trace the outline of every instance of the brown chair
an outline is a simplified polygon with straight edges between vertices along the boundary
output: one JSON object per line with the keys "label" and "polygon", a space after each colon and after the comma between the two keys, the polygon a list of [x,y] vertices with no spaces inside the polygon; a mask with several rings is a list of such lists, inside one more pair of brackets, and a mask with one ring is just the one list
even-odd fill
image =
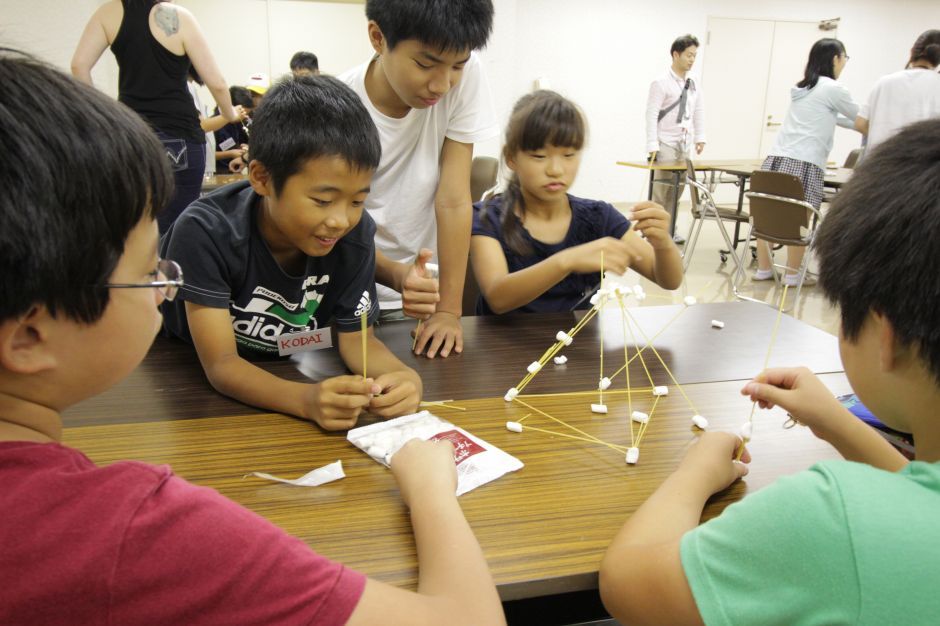
{"label": "brown chair", "polygon": [[749,222],[749,214],[730,207],[725,207],[717,205],[707,186],[697,180],[693,164],[690,159],[687,163],[687,181],[690,187],[692,221],[683,251],[683,268],[687,269],[696,245],[703,224],[706,219],[715,221],[728,249],[719,251],[722,263],[726,262],[729,255],[734,261],[736,266],[739,262],[734,250],[738,242],[732,240],[725,228],[724,222],[730,222],[736,225],[736,235],[738,225]]}
{"label": "brown chair", "polygon": [[[850,151],[845,160],[842,167],[846,169],[854,169],[863,151],[863,148],[857,148]],[[830,204],[838,193],[840,189],[826,186],[825,189],[823,199],[823,203]]]}
{"label": "brown chair", "polygon": [[473,157],[471,168],[470,184],[471,188],[471,197],[474,202],[481,200],[486,192],[494,188],[497,182],[498,166],[499,162],[496,158],[483,156]]}
{"label": "brown chair", "polygon": [[[749,199],[750,224],[744,249],[746,253],[752,239],[760,239],[770,243],[788,246],[811,246],[816,233],[816,228],[821,217],[820,211],[804,200],[803,186],[796,176],[780,172],[757,171],[751,176],[750,189],[746,194]],[[799,269],[775,263],[772,268],[796,271],[800,276],[795,297],[799,298],[810,255],[804,255]],[[764,302],[739,294],[738,287],[744,274],[744,258],[742,254],[732,286],[734,294],[741,299]],[[774,270],[774,280],[779,285],[779,275]]]}

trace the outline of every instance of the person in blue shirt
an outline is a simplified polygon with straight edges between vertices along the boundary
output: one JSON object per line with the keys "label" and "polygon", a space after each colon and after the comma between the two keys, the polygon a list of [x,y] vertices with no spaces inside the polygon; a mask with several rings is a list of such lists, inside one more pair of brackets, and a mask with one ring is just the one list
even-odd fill
{"label": "person in blue shirt", "polygon": [[679,253],[669,234],[670,215],[658,204],[643,201],[633,208],[629,220],[607,202],[578,198],[568,193],[577,175],[587,132],[585,119],[575,104],[553,91],[540,90],[522,97],[515,105],[506,132],[503,157],[512,174],[505,192],[476,205],[471,242],[471,262],[481,293],[476,312],[483,314],[498,314],[513,311],[540,312],[572,310],[599,281],[602,268],[622,275],[630,268],[666,289],[676,289],[684,277]]}
{"label": "person in blue shirt", "polygon": [[[837,82],[849,58],[842,42],[831,38],[824,38],[817,41],[811,48],[803,79],[791,89],[791,104],[780,132],[762,166],[762,170],[783,172],[797,176],[802,183],[805,201],[818,209],[822,202],[825,169],[829,153],[832,148],[836,124],[853,130],[859,109],[846,88]],[[797,270],[801,265],[805,247],[787,246],[787,270],[783,278],[784,285],[797,286],[800,278]],[[772,258],[768,243],[762,241],[757,245],[758,269],[752,279],[759,281],[773,278]],[[814,285],[816,280],[808,276],[803,282],[804,287]]]}

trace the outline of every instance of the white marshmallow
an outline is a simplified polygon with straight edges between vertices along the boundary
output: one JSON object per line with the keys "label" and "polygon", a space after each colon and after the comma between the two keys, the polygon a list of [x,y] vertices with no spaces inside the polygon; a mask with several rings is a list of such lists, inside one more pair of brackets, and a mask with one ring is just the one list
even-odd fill
{"label": "white marshmallow", "polygon": [[646,296],[645,292],[641,289],[639,290],[635,290],[634,294],[634,298],[638,301],[642,301],[645,300]]}
{"label": "white marshmallow", "polygon": [[718,328],[719,329],[724,328],[725,325],[723,321],[717,320],[712,320],[710,325],[714,328]]}
{"label": "white marshmallow", "polygon": [[745,422],[740,429],[740,433],[744,441],[749,441],[752,436],[752,422]]}
{"label": "white marshmallow", "polygon": [[591,411],[594,413],[607,414],[608,410],[606,404],[591,404]]}
{"label": "white marshmallow", "polygon": [[654,396],[668,396],[668,386],[654,386],[653,390],[652,392]]}
{"label": "white marshmallow", "polygon": [[510,402],[518,396],[519,392],[518,388],[512,387],[507,392],[504,397],[504,401]]}
{"label": "white marshmallow", "polygon": [[692,420],[693,424],[700,429],[705,430],[708,426],[708,420],[704,416],[698,415],[693,415]]}
{"label": "white marshmallow", "polygon": [[567,361],[568,360],[566,356],[565,355],[561,355],[561,356],[554,357],[554,363],[557,365],[564,365]]}
{"label": "white marshmallow", "polygon": [[537,373],[542,368],[542,364],[537,361],[533,361],[527,368],[528,373]]}
{"label": "white marshmallow", "polygon": [[649,415],[645,413],[636,410],[632,412],[631,417],[632,420],[639,423],[649,423]]}
{"label": "white marshmallow", "polygon": [[563,331],[558,331],[556,334],[556,341],[564,342],[564,346],[570,346],[573,341],[573,337],[567,333]]}
{"label": "white marshmallow", "polygon": [[611,291],[610,289],[606,288],[600,288],[602,289],[598,289],[597,294],[602,297],[606,297],[610,295]]}
{"label": "white marshmallow", "polygon": [[693,296],[686,296],[683,300],[684,304],[687,306],[691,306],[696,304],[697,303],[697,299]]}
{"label": "white marshmallow", "polygon": [[627,287],[622,285],[617,285],[613,292],[619,296],[626,296],[631,294],[631,290]]}
{"label": "white marshmallow", "polygon": [[596,293],[590,298],[589,302],[592,306],[596,306],[600,298],[600,294]]}
{"label": "white marshmallow", "polygon": [[639,454],[639,448],[635,447],[632,447],[627,449],[625,457],[626,464],[635,464],[638,462]]}
{"label": "white marshmallow", "polygon": [[520,422],[508,421],[505,426],[507,430],[518,433],[521,433],[523,430],[523,426]]}
{"label": "white marshmallow", "polygon": [[600,379],[598,387],[601,391],[607,390],[612,384],[611,380],[607,376]]}

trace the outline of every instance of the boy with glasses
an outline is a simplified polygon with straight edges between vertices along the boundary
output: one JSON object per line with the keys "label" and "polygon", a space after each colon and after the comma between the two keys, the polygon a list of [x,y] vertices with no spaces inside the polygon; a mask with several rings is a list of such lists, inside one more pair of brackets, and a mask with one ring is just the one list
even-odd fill
{"label": "boy with glasses", "polygon": [[[142,360],[162,322],[157,305],[183,283],[175,265],[158,259],[156,215],[172,196],[172,178],[160,143],[139,117],[105,96],[37,62],[0,49],[0,149],[6,157],[0,175],[5,193],[0,200],[0,485],[0,624],[57,624],[502,624],[499,600],[481,552],[457,502],[453,449],[448,442],[411,442],[392,458],[392,468],[411,513],[419,549],[418,594],[371,580],[322,557],[259,516],[207,489],[197,487],[173,475],[168,467],[126,461],[99,468],[79,451],[63,446],[61,411],[118,383]],[[77,159],[97,166],[76,180],[69,165]]]}

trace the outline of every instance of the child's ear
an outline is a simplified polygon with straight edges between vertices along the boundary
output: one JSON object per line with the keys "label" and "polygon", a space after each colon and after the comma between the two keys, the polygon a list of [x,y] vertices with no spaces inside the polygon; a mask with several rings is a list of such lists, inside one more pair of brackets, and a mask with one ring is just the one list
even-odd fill
{"label": "child's ear", "polygon": [[889,372],[896,369],[900,355],[899,352],[899,346],[896,340],[896,334],[890,321],[882,313],[873,313],[872,318],[876,322],[878,331],[879,351],[879,363],[880,367],[883,372]]}
{"label": "child's ear", "polygon": [[261,196],[274,196],[273,180],[270,172],[260,161],[254,160],[250,162],[248,179],[254,191]]}
{"label": "child's ear", "polygon": [[44,307],[36,306],[19,318],[9,319],[0,323],[0,365],[6,370],[17,374],[30,375],[54,368],[59,363],[50,345],[52,325],[55,321]]}
{"label": "child's ear", "polygon": [[386,40],[378,24],[371,19],[368,23],[368,36],[370,43],[376,54],[380,55],[386,53]]}

